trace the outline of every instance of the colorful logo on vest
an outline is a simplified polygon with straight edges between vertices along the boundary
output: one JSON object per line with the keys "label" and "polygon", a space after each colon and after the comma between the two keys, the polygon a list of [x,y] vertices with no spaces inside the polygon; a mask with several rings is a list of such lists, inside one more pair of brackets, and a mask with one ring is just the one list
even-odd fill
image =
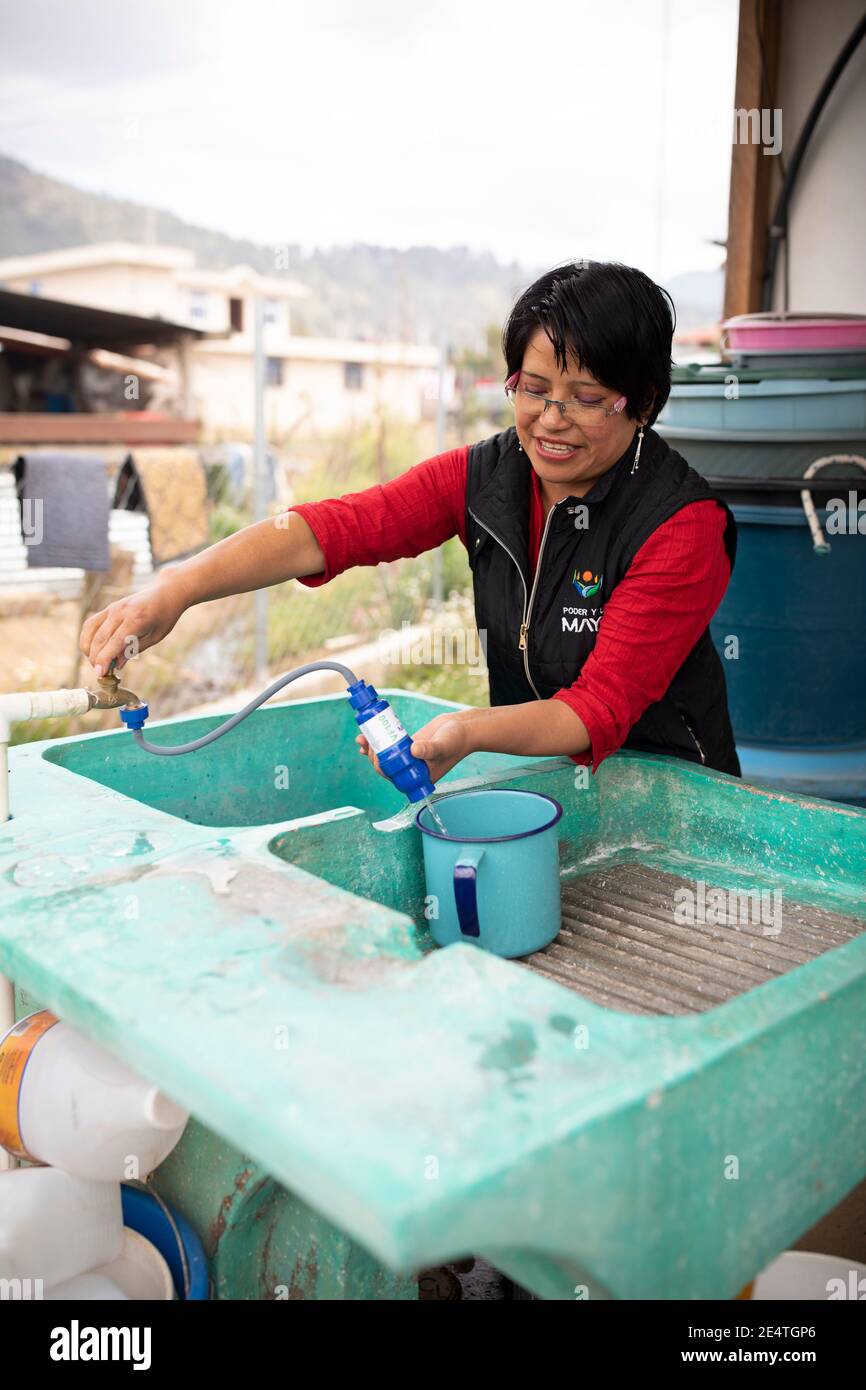
{"label": "colorful logo on vest", "polygon": [[602,585],[603,575],[595,575],[589,570],[585,570],[579,573],[575,568],[573,576],[573,585],[583,598],[588,598],[598,593]]}

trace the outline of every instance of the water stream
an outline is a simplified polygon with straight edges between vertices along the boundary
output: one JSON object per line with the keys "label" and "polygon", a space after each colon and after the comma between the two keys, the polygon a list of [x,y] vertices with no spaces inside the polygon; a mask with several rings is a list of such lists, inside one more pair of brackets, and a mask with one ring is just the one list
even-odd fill
{"label": "water stream", "polygon": [[444,835],[448,834],[447,828],[436,810],[434,805],[429,797],[424,797],[424,804],[439,832]]}

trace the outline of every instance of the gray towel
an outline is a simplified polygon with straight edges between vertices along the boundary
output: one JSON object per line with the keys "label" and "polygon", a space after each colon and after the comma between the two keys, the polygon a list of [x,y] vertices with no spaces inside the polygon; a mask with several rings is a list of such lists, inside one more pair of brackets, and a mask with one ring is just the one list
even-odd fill
{"label": "gray towel", "polygon": [[26,456],[22,494],[22,521],[29,568],[80,568],[93,571],[107,571],[110,566],[108,533],[109,519],[109,495],[105,461],[98,457],[67,454],[35,454]]}

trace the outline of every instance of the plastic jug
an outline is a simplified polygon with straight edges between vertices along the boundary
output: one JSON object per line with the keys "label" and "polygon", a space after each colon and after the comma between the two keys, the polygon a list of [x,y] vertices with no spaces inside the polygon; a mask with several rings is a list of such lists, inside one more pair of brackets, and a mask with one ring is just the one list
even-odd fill
{"label": "plastic jug", "polygon": [[101,1271],[80,1274],[47,1292],[46,1296],[49,1301],[76,1301],[91,1300],[102,1301],[125,1300],[128,1296],[112,1278]]}
{"label": "plastic jug", "polygon": [[173,1150],[188,1120],[188,1113],[105,1050],[45,1010],[21,1020],[0,1039],[0,1144],[16,1156],[57,1167],[80,1177],[112,1182],[145,1177]]}
{"label": "plastic jug", "polygon": [[109,1264],[81,1275],[53,1288],[46,1296],[50,1300],[107,1299],[122,1299],[156,1301],[173,1301],[175,1292],[171,1271],[164,1257],[154,1245],[139,1233],[127,1227],[123,1232],[123,1243],[120,1256]]}
{"label": "plastic jug", "polygon": [[120,1184],[83,1180],[55,1168],[24,1168],[0,1174],[0,1279],[41,1280],[44,1289],[52,1288],[94,1268],[112,1263],[121,1253],[123,1242]]}
{"label": "plastic jug", "polygon": [[494,788],[454,793],[437,799],[436,809],[448,833],[439,831],[427,807],[420,810],[415,820],[422,834],[427,893],[430,904],[429,927],[434,940],[440,947],[460,941],[476,945],[503,957],[516,958],[543,948],[556,937],[562,925],[557,826],[563,809],[554,799],[535,792]]}

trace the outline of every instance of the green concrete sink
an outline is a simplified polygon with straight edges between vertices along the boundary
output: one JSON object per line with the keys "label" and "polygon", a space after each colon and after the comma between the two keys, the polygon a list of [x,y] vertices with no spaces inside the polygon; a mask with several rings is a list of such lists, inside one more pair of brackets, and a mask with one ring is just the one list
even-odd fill
{"label": "green concrete sink", "polygon": [[[728,1298],[866,1175],[866,890],[866,811],[755,787],[674,759],[619,753],[587,781],[570,761],[480,757],[457,767],[442,787],[505,784],[544,791],[561,802],[562,939],[525,963],[499,960],[468,944],[432,950],[426,921],[421,850],[410,807],[358,756],[343,695],[263,710],[208,750],[179,759],[153,759],[125,731],[17,747],[11,751],[12,820],[0,833],[0,968],[19,984],[22,1008],[47,1005],[152,1078],[197,1118],[154,1179],[204,1236],[219,1297],[414,1298],[417,1269],[468,1253],[482,1255],[543,1297]],[[670,893],[695,882],[725,889],[781,891],[787,915],[778,937],[729,923],[692,933],[671,923]],[[402,692],[387,692],[410,730],[449,706]],[[168,723],[153,736],[181,743],[219,720]]]}

